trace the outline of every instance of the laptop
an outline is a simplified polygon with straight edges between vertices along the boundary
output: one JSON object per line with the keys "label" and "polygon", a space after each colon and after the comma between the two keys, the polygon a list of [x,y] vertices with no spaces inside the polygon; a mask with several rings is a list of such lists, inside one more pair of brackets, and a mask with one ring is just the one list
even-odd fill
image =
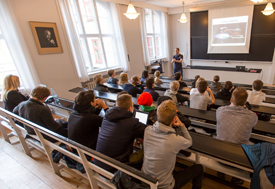
{"label": "laptop", "polygon": [[148,118],[149,114],[148,112],[144,112],[136,111],[135,116],[135,118],[139,119],[139,123],[140,122],[144,124],[147,125]]}

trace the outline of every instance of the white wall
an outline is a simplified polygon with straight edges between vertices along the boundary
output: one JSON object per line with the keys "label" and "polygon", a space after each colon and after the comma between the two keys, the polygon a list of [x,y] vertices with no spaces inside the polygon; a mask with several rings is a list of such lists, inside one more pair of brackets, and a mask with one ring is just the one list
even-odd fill
{"label": "white wall", "polygon": [[[232,81],[238,83],[244,83],[251,84],[254,79],[261,79],[266,84],[275,84],[275,79],[274,75],[275,69],[275,57],[272,63],[260,62],[238,62],[232,61],[227,64],[223,61],[216,61],[190,60],[190,17],[190,13],[187,11],[186,15],[189,20],[186,24],[181,24],[178,20],[182,14],[173,14],[169,15],[170,27],[170,36],[171,34],[170,49],[172,50],[177,47],[181,48],[180,49],[181,53],[185,55],[184,60],[184,66],[189,65],[205,66],[226,67],[246,66],[246,68],[256,68],[261,69],[264,71],[260,74],[247,73],[247,74],[235,72],[224,72],[226,71],[221,72],[205,70],[194,70],[196,69],[188,70],[184,70],[183,78],[192,78],[198,74],[208,80],[212,80],[214,75],[220,74],[221,80],[222,81],[228,80],[230,77]],[[171,12],[171,10],[168,11]]]}

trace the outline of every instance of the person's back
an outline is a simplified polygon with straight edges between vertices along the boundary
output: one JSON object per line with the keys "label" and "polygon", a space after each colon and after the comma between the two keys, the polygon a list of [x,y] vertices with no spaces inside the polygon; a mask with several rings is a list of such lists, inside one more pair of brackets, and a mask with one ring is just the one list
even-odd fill
{"label": "person's back", "polygon": [[209,86],[212,91],[215,96],[217,92],[221,91],[221,90],[223,87],[221,83],[219,82],[220,78],[218,75],[215,75],[213,79],[213,82],[209,85],[211,86]]}
{"label": "person's back", "polygon": [[133,76],[131,79],[131,84],[124,84],[123,89],[123,91],[125,91],[129,93],[132,97],[137,97],[137,94],[141,94],[143,90],[141,89],[143,88],[138,88],[137,85],[141,85],[140,78],[136,76]]}
{"label": "person's back", "polygon": [[248,94],[248,98],[247,100],[250,104],[261,105],[262,103],[266,98],[266,94],[261,91],[261,90],[263,86],[263,82],[260,80],[255,80],[252,85],[252,89],[254,90],[251,91],[247,90]]}
{"label": "person's back", "polygon": [[150,77],[146,79],[146,85],[147,89],[146,87],[143,92],[147,92],[151,94],[153,98],[153,101],[157,101],[158,97],[159,99],[159,94],[153,89],[155,85],[154,80],[154,78],[152,77]]}
{"label": "person's back", "polygon": [[[129,157],[133,152],[133,142],[135,138],[143,138],[146,125],[140,123],[138,119],[134,118],[132,111],[134,110],[131,96],[127,94],[123,94],[118,97],[116,104],[117,106],[112,108],[107,111],[103,120],[97,142],[96,151],[100,152],[121,162],[129,162]],[[113,172],[116,170],[111,167],[95,159],[95,164],[109,171]]]}
{"label": "person's back", "polygon": [[[185,126],[181,122],[176,115],[176,107],[173,101],[168,100],[161,103],[157,110],[158,120],[153,126],[149,126],[145,129],[144,140],[144,160],[142,170],[145,173],[153,176],[158,179],[159,184],[157,188],[164,189],[180,188],[183,186],[190,180],[193,179],[193,188],[201,188],[203,171],[203,167],[200,165],[196,165],[192,166],[181,172],[174,171],[176,161],[176,157],[180,150],[184,150],[188,148],[192,145],[192,140],[190,135]],[[178,127],[181,129],[183,136],[179,135],[176,135],[176,130],[172,127]]]}
{"label": "person's back", "polygon": [[115,78],[115,74],[116,75],[114,70],[110,70],[109,69],[108,74],[110,77],[107,82],[107,83],[112,84],[118,84],[118,80],[119,79]]}
{"label": "person's back", "polygon": [[68,122],[68,138],[77,142],[87,147],[95,150],[99,131],[99,127],[100,127],[103,119],[102,117],[97,115],[99,114],[101,109],[97,108],[94,106],[98,105],[106,111],[104,112],[106,112],[108,108],[107,107],[103,102],[102,100],[98,99],[96,101],[94,94],[92,90],[88,90],[90,91],[82,91],[77,94],[73,108],[74,110],[70,115]]}
{"label": "person's back", "polygon": [[244,107],[247,99],[248,94],[244,88],[236,88],[232,95],[232,104],[228,106],[220,107],[216,110],[217,124],[217,138],[223,140],[238,144],[250,144],[249,139],[253,128],[256,124],[258,120],[257,115],[253,112]]}
{"label": "person's back", "polygon": [[[213,94],[211,90],[207,85],[208,85],[206,81],[204,79],[200,78],[202,80],[197,82],[197,88],[193,88],[190,92],[190,108],[198,109],[203,110],[207,110],[207,106],[212,103],[212,105],[215,101],[214,95]],[[210,96],[208,95],[210,94]],[[208,93],[209,91],[209,94]]]}
{"label": "person's back", "polygon": [[145,84],[146,83],[146,79],[147,79],[149,75],[147,70],[144,70],[142,73],[141,79],[140,80],[142,84]]}
{"label": "person's back", "polygon": [[183,104],[184,102],[189,100],[188,97],[186,97],[178,93],[178,92],[180,85],[178,81],[174,81],[170,83],[170,89],[166,90],[164,94],[164,96],[168,96],[171,97],[175,104],[178,105],[178,103],[182,103]]}
{"label": "person's back", "polygon": [[216,99],[220,99],[228,101],[230,101],[232,94],[232,92],[234,88],[233,83],[230,81],[226,81],[224,84],[223,89],[222,87],[221,91],[217,92],[215,96]]}

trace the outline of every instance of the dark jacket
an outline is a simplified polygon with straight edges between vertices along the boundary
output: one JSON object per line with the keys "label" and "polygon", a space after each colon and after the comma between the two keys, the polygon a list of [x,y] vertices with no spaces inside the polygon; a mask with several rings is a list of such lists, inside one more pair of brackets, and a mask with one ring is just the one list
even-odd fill
{"label": "dark jacket", "polygon": [[210,88],[212,91],[214,95],[218,93],[222,88],[223,90],[223,85],[219,82],[212,82],[209,87],[210,87]]}
{"label": "dark jacket", "polygon": [[75,103],[73,107],[74,110],[70,115],[68,122],[68,138],[83,145],[95,150],[96,148],[96,144],[100,127],[103,119],[102,117],[97,115],[100,113],[100,109],[96,109],[92,106],[90,105],[86,106],[84,105],[80,105]]}
{"label": "dark jacket", "polygon": [[157,101],[157,100],[159,97],[159,95],[154,89],[146,87],[148,88],[144,89],[143,93],[144,92],[146,92],[150,93],[153,99],[153,101]]}
{"label": "dark jacket", "polygon": [[187,84],[185,82],[181,81],[179,81],[180,85],[180,89],[181,88],[187,87]]}
{"label": "dark jacket", "polygon": [[[129,162],[129,155],[133,153],[133,142],[135,138],[144,138],[144,131],[147,126],[142,123],[140,123],[138,119],[134,118],[132,113],[123,109],[119,107],[113,107],[107,111],[103,120],[97,142],[96,151],[106,155],[115,159],[121,162]],[[115,172],[115,169],[95,159],[95,164],[107,170],[108,171]]]}
{"label": "dark jacket", "polygon": [[222,91],[217,92],[215,97],[216,99],[220,99],[228,101],[230,101],[232,94],[232,92],[228,90],[224,89],[220,90]]}
{"label": "dark jacket", "polygon": [[11,112],[12,112],[15,107],[23,101],[25,101],[29,99],[17,90],[12,90],[7,93],[7,98],[8,99],[4,100],[4,105],[5,109]]}
{"label": "dark jacket", "polygon": [[108,81],[107,82],[107,83],[112,84],[118,84],[118,80],[119,79],[115,78],[110,77]]}
{"label": "dark jacket", "polygon": [[196,85],[195,87],[197,79],[196,81],[196,79],[192,81],[192,88],[196,88]]}
{"label": "dark jacket", "polygon": [[254,170],[251,181],[250,188],[253,189],[260,189],[259,174],[262,168],[264,168],[267,176],[270,182],[274,185],[275,185],[275,144],[267,143],[257,143],[259,144],[251,145],[246,145],[242,144],[242,146],[247,155],[251,162],[254,169]]}
{"label": "dark jacket", "polygon": [[[40,102],[31,98],[29,100],[22,102],[17,106],[14,108],[13,113],[14,113],[30,121],[48,129],[61,135],[67,137],[67,129],[65,129],[61,127],[61,123],[59,123],[55,121],[49,108],[44,105]],[[26,129],[29,134],[35,134],[34,130],[31,128],[27,126],[25,126]],[[43,138],[49,139],[51,138],[43,136],[45,137]]]}
{"label": "dark jacket", "polygon": [[95,90],[103,92],[110,92],[108,89],[108,87],[104,85],[100,84],[96,84],[96,87],[93,89]]}
{"label": "dark jacket", "polygon": [[142,89],[132,85],[133,84],[125,84],[123,87],[123,91],[125,91],[129,93],[131,95],[133,96],[131,97],[137,97],[137,94],[140,94],[144,91]]}

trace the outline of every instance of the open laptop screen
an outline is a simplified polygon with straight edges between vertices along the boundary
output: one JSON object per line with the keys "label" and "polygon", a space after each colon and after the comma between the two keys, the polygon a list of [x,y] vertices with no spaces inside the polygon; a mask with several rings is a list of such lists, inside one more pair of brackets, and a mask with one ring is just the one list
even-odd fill
{"label": "open laptop screen", "polygon": [[135,115],[135,118],[139,119],[139,123],[140,122],[144,124],[147,124],[148,116],[149,114],[145,112],[141,112],[137,111]]}

